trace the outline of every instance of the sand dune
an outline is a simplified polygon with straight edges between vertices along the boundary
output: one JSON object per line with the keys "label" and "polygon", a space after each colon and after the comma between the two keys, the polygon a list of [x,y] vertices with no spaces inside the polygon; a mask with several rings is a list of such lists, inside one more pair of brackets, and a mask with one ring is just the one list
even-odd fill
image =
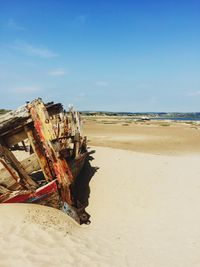
{"label": "sand dune", "polygon": [[37,266],[41,267],[52,266],[137,266],[161,267],[174,266],[178,267],[199,266],[200,262],[199,252],[200,248],[199,230],[200,220],[200,174],[199,155],[167,156],[145,154],[108,148],[102,148],[98,147],[91,165],[100,167],[90,182],[91,191],[90,204],[87,210],[91,215],[92,223],[88,226],[79,226],[63,213],[51,208],[28,204],[0,205],[0,236],[1,240],[0,261],[0,266],[4,267],[21,266],[27,267]]}

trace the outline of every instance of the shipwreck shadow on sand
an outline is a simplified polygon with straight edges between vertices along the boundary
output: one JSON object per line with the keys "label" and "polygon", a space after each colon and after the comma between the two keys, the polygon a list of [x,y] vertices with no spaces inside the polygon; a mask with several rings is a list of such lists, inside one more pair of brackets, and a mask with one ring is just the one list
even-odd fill
{"label": "shipwreck shadow on sand", "polygon": [[89,152],[88,156],[84,165],[80,173],[76,179],[71,189],[72,194],[75,201],[75,204],[77,208],[86,208],[89,204],[90,188],[89,184],[94,175],[97,171],[100,168],[98,167],[91,166],[90,160],[91,162],[94,158],[91,155],[95,153],[94,149],[93,151]]}

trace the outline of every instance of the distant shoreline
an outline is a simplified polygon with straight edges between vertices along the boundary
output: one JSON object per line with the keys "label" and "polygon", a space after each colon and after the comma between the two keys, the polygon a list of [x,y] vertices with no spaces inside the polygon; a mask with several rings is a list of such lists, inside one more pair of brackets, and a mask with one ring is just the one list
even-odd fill
{"label": "distant shoreline", "polygon": [[160,118],[150,118],[153,120],[165,120],[180,121],[200,121],[200,118],[192,118],[188,117],[184,118],[178,117],[179,118],[176,117],[172,118],[174,117],[170,118],[166,117],[167,118],[162,117]]}
{"label": "distant shoreline", "polygon": [[[180,112],[114,112],[94,111],[80,111],[80,114],[84,117],[117,117],[128,117],[129,119],[138,120],[163,120],[182,121],[196,121],[196,122],[200,121],[200,112],[186,112],[188,113]],[[12,110],[0,109],[0,116],[5,114]]]}
{"label": "distant shoreline", "polygon": [[136,113],[124,112],[95,112],[91,111],[85,112],[81,111],[83,112],[79,112],[83,115],[81,116],[94,117],[100,116],[105,117],[127,117],[134,120],[134,119],[149,120],[160,120],[187,121],[200,121],[200,112],[186,113],[176,112],[169,112],[163,113],[165,112],[140,112]]}

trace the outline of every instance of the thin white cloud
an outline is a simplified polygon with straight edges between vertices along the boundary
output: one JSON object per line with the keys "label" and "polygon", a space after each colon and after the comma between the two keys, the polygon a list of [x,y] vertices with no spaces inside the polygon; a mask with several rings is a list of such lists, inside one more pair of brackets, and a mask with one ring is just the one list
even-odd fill
{"label": "thin white cloud", "polygon": [[75,21],[81,24],[84,24],[86,21],[86,16],[85,15],[81,15],[77,17],[76,16]]}
{"label": "thin white cloud", "polygon": [[10,46],[11,48],[22,52],[30,56],[35,56],[43,58],[53,58],[58,56],[59,55],[55,53],[50,50],[49,49],[42,46],[35,46],[31,44],[25,42],[19,41],[18,40],[14,42],[14,44]]}
{"label": "thin white cloud", "polygon": [[109,82],[103,81],[99,80],[101,81],[96,81],[95,84],[97,86],[102,87],[106,87],[110,84],[107,83]]}
{"label": "thin white cloud", "polygon": [[196,91],[188,93],[189,96],[200,96],[200,90]]}
{"label": "thin white cloud", "polygon": [[14,88],[11,90],[13,93],[17,93],[22,94],[26,93],[26,94],[38,92],[41,90],[38,86],[21,86],[23,87],[18,87]]}
{"label": "thin white cloud", "polygon": [[47,74],[50,76],[54,76],[59,77],[63,76],[68,75],[68,71],[64,69],[60,68],[59,69],[55,69],[48,72]]}
{"label": "thin white cloud", "polygon": [[27,29],[21,25],[14,20],[15,19],[10,18],[8,21],[7,26],[9,29],[20,31],[24,31]]}

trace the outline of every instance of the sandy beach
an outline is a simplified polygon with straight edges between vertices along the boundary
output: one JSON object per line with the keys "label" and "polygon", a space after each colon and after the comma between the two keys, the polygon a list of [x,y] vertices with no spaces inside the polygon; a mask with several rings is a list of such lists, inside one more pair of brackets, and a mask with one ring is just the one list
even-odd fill
{"label": "sandy beach", "polygon": [[143,122],[131,123],[123,126],[124,122],[119,121],[114,123],[97,121],[93,118],[85,121],[85,133],[88,137],[90,149],[95,151],[91,165],[99,168],[90,182],[90,198],[87,210],[91,215],[91,225],[81,227],[60,211],[45,207],[29,204],[14,204],[0,205],[0,237],[1,241],[0,260],[0,266],[4,267],[25,266],[29,267],[36,266],[41,267],[52,266],[106,266],[169,267],[173,266],[180,267],[194,267],[200,265],[200,232],[199,228],[200,222],[200,133],[200,125],[194,124],[164,122]]}
{"label": "sandy beach", "polygon": [[199,154],[200,150],[200,123],[189,121],[183,122],[166,120],[164,121],[155,120],[145,121],[134,121],[128,117],[123,117],[95,116],[93,117],[86,117],[84,120],[84,131],[89,140],[89,144],[99,146],[123,149],[153,154],[176,155],[191,153],[195,153]]}

